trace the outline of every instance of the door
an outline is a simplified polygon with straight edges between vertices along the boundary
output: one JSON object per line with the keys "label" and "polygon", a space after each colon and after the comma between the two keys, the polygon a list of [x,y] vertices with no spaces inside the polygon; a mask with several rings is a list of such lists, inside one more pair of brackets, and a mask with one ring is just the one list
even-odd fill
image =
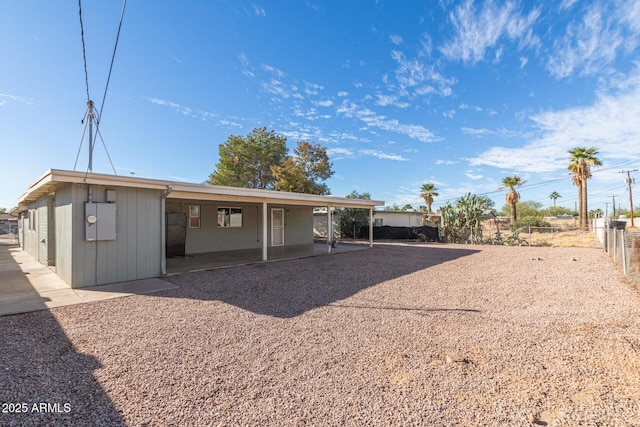
{"label": "door", "polygon": [[166,228],[166,256],[170,258],[173,257],[184,257],[185,255],[187,221],[187,215],[183,213],[167,213]]}
{"label": "door", "polygon": [[284,246],[284,209],[280,208],[272,208],[271,213],[271,246]]}

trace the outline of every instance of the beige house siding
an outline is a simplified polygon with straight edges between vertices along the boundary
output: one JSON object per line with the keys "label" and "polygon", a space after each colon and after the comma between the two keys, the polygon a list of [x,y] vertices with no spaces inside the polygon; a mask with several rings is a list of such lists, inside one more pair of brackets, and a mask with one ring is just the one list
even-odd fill
{"label": "beige house siding", "polygon": [[[166,213],[182,213],[188,216],[190,205],[199,205],[201,214],[199,228],[187,228],[185,254],[196,254],[229,250],[254,249],[262,247],[262,205],[249,203],[188,200],[176,200],[168,199],[166,203]],[[313,223],[312,214],[313,208],[304,206],[290,206],[278,204],[268,204],[268,214],[267,223],[271,225],[271,208],[283,208],[285,212],[285,245],[309,244],[313,243],[313,235],[312,231]],[[229,208],[241,208],[243,213],[242,227],[232,227],[226,228],[218,227],[217,220],[217,214],[218,208]],[[271,247],[271,228],[269,225],[267,236],[267,244]]]}

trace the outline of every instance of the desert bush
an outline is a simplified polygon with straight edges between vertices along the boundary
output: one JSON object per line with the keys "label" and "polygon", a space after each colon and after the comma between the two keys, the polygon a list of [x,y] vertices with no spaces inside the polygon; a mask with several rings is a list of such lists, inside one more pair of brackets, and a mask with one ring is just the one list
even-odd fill
{"label": "desert bush", "polygon": [[517,219],[515,223],[510,225],[512,230],[519,228],[525,229],[529,227],[551,227],[551,224],[543,219],[542,217],[534,216],[525,216]]}

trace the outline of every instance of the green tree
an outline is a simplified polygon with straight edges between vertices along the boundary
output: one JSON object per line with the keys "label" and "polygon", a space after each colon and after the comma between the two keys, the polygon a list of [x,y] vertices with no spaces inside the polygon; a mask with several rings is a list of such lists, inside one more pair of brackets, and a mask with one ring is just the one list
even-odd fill
{"label": "green tree", "polygon": [[439,194],[437,191],[437,189],[433,183],[424,183],[421,188],[421,192],[419,196],[424,199],[427,206],[428,213],[431,215],[432,211],[431,207],[435,196],[436,198]]}
{"label": "green tree", "polygon": [[[518,217],[526,216],[531,217],[543,217],[544,215],[542,209],[543,206],[542,203],[534,201],[518,201],[516,205],[516,210],[518,214]],[[505,204],[502,209],[501,214],[510,216],[511,205]]]}
{"label": "green tree", "polygon": [[524,183],[519,176],[516,175],[512,176],[508,176],[503,178],[502,183],[503,185],[501,189],[507,188],[509,189],[507,193],[506,198],[507,203],[511,206],[510,215],[510,222],[514,224],[517,219],[517,203],[520,197],[519,193],[515,189],[515,188],[523,185]]}
{"label": "green tree", "polygon": [[282,165],[275,165],[270,168],[275,179],[275,190],[301,193],[326,195],[329,194],[329,189],[324,181],[331,177],[334,173],[325,148],[317,144],[313,144],[305,141],[300,141],[294,151],[293,156],[287,156],[283,161]]}
{"label": "green tree", "polygon": [[219,145],[219,160],[214,171],[209,177],[208,183],[215,185],[264,189],[275,189],[275,179],[272,172],[272,166],[282,165],[287,153],[286,138],[276,135],[274,131],[268,131],[264,128],[254,128],[252,132],[245,137],[231,135],[225,143]]}
{"label": "green tree", "polygon": [[591,166],[602,166],[602,162],[595,156],[598,154],[598,149],[594,147],[587,148],[585,147],[578,147],[569,151],[570,157],[570,162],[568,169],[572,174],[572,183],[577,186],[579,190],[579,227],[584,229],[588,228],[587,182],[591,175]]}
{"label": "green tree", "polygon": [[556,204],[556,200],[561,197],[562,197],[558,192],[554,191],[549,196],[549,198],[553,200],[554,215],[556,215],[556,211],[557,209]]}
{"label": "green tree", "polygon": [[0,208],[0,214],[6,214],[8,213],[6,208]]}
{"label": "green tree", "polygon": [[[360,227],[369,224],[369,209],[349,208],[343,208],[341,211],[340,230],[342,236],[347,237],[356,238]],[[369,193],[363,193],[361,194],[354,190],[345,197],[355,199],[371,200],[371,197]]]}

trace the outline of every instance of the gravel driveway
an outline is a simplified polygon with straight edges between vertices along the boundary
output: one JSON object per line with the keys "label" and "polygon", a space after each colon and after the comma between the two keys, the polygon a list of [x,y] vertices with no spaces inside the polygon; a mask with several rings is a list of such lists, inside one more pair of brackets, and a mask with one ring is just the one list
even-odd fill
{"label": "gravel driveway", "polygon": [[640,295],[636,289],[622,281],[607,255],[597,249],[567,248],[534,248],[424,244],[379,244],[371,250],[186,274],[166,279],[181,286],[176,290],[0,318],[0,403],[26,403],[27,412],[0,413],[0,425],[138,425],[289,426],[489,425],[640,426]]}

